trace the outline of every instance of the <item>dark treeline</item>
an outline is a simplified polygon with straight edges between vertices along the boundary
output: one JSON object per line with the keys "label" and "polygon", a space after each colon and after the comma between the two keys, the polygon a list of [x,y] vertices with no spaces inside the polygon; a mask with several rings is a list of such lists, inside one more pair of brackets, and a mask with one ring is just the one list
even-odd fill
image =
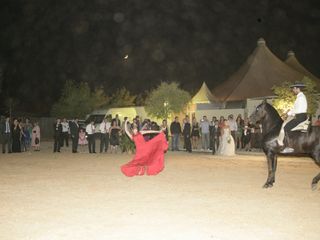
{"label": "dark treeline", "polygon": [[17,108],[31,112],[49,113],[53,103],[57,101],[67,80],[87,82],[92,89],[102,86],[107,95],[124,86],[134,94],[156,87],[161,81],[178,81],[182,88],[192,93],[198,89],[204,80],[211,89],[230,76],[243,62],[253,50],[259,37],[264,37],[269,47],[278,57],[285,59],[288,50],[293,49],[301,63],[316,75],[320,75],[319,65],[317,60],[320,50],[320,5],[318,0],[300,1],[280,0],[282,1],[248,0],[237,1],[227,0],[220,1],[172,0],[149,1],[139,0],[73,0],[63,1],[45,0],[2,0],[0,6],[0,59],[1,109],[5,109],[4,100],[10,97],[18,100]]}

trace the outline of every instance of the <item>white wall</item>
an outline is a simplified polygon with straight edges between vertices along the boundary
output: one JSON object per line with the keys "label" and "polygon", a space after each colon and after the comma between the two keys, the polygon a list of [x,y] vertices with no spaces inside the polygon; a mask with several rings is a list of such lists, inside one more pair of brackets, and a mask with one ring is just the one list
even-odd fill
{"label": "white wall", "polygon": [[241,114],[243,119],[244,115],[244,109],[213,109],[211,110],[196,110],[195,115],[198,121],[204,116],[208,116],[207,117],[210,122],[213,116],[215,116],[219,121],[220,116],[222,116],[226,118],[231,114],[236,118],[238,114]]}

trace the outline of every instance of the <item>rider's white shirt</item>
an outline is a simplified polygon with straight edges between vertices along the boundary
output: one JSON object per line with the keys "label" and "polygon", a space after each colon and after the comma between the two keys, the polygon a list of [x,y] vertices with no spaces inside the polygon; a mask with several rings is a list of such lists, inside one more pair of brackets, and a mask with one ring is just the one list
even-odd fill
{"label": "rider's white shirt", "polygon": [[293,116],[300,113],[306,113],[307,111],[307,102],[306,97],[303,92],[299,92],[297,95],[297,97],[294,103],[294,105],[293,107],[288,113],[289,116]]}

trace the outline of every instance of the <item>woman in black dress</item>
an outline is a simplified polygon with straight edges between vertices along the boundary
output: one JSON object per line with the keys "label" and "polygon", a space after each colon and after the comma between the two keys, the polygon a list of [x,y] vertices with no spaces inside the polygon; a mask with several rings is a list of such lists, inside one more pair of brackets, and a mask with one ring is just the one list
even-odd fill
{"label": "woman in black dress", "polygon": [[195,116],[192,120],[192,129],[191,133],[192,141],[192,145],[194,149],[198,149],[198,144],[200,136],[200,131],[199,124],[196,119]]}
{"label": "woman in black dress", "polygon": [[112,121],[112,125],[109,131],[110,136],[109,137],[110,141],[111,153],[115,152],[116,154],[117,152],[117,150],[120,143],[119,139],[120,137],[119,133],[120,133],[121,128],[118,126],[116,121]]}
{"label": "woman in black dress", "polygon": [[166,137],[166,140],[169,141],[168,131],[168,127],[167,120],[164,119],[162,122],[162,124],[160,128],[161,128],[161,129],[164,133]]}
{"label": "woman in black dress", "polygon": [[12,131],[12,152],[18,153],[16,152],[21,152],[21,141],[20,143],[21,137],[21,131],[18,120],[16,119],[14,119]]}
{"label": "woman in black dress", "polygon": [[184,120],[184,125],[182,135],[183,133],[184,139],[184,144],[187,152],[191,153],[192,152],[191,139],[191,126],[189,122],[189,117],[186,117]]}

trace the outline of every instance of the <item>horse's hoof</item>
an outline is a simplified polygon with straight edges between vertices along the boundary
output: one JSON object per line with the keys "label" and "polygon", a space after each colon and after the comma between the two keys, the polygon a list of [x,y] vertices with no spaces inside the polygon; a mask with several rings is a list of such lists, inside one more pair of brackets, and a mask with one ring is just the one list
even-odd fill
{"label": "horse's hoof", "polygon": [[271,183],[265,183],[263,186],[263,188],[269,188],[273,186],[273,184]]}

